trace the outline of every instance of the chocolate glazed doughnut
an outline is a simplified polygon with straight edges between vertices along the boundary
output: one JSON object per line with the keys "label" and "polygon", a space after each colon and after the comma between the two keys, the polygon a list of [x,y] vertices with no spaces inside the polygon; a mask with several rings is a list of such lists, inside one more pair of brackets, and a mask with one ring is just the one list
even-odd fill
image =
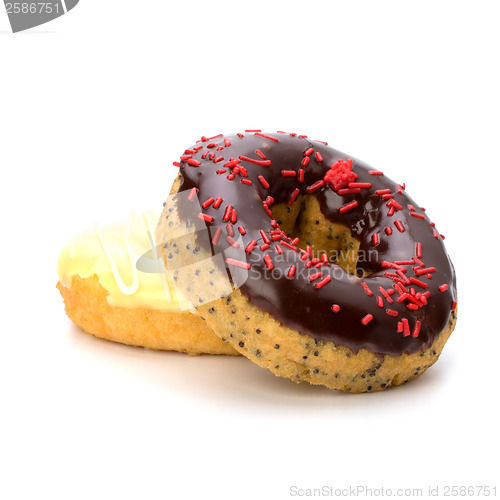
{"label": "chocolate glazed doughnut", "polygon": [[[393,183],[384,173],[307,136],[284,133],[264,133],[254,130],[227,136],[204,137],[182,155],[179,162],[180,174],[172,190],[199,204],[195,210],[175,197],[169,197],[157,228],[157,238],[163,246],[166,260],[177,286],[198,309],[214,332],[251,360],[280,376],[352,392],[377,391],[409,381],[422,373],[436,361],[455,324],[457,299],[454,269],[445,249],[442,236],[424,210],[407,195],[404,184]],[[242,270],[249,274],[232,290],[224,292],[222,283],[228,271],[231,277]],[[210,237],[203,238],[193,228],[201,223],[207,226]],[[243,258],[231,258],[227,252],[238,247]],[[225,251],[225,257],[214,264],[209,258]]]}

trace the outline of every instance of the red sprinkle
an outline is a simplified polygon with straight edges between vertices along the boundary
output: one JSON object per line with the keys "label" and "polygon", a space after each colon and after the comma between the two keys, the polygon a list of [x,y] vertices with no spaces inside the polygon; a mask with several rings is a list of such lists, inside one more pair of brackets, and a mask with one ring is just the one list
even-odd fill
{"label": "red sprinkle", "polygon": [[230,221],[231,213],[233,209],[232,205],[228,205],[225,210],[223,217],[223,221],[226,222]]}
{"label": "red sprinkle", "polygon": [[444,292],[449,288],[448,284],[444,284],[440,286],[439,285],[439,290],[440,292]]}
{"label": "red sprinkle", "polygon": [[195,188],[192,188],[188,197],[188,200],[191,201],[195,198],[198,192],[198,188],[194,187]]}
{"label": "red sprinkle", "polygon": [[214,237],[212,241],[213,244],[216,245],[218,244],[220,237],[222,233],[222,229],[221,228],[217,228],[215,232]]}
{"label": "red sprinkle", "polygon": [[320,289],[331,281],[331,277],[332,276],[328,275],[321,280],[314,285],[316,289]]}
{"label": "red sprinkle", "polygon": [[198,219],[201,219],[205,221],[206,222],[213,222],[214,220],[214,218],[210,215],[205,214],[200,212],[198,215]]}
{"label": "red sprinkle", "polygon": [[247,185],[252,186],[252,181],[248,179],[244,178],[239,181],[243,184]]}
{"label": "red sprinkle", "polygon": [[325,184],[323,180],[320,180],[309,186],[306,188],[306,192],[309,194],[319,189],[325,185],[323,184]]}
{"label": "red sprinkle", "polygon": [[390,309],[386,309],[386,313],[389,315],[394,317],[398,316],[398,312],[394,310]]}
{"label": "red sprinkle", "polygon": [[342,189],[338,189],[337,192],[340,195],[354,194],[358,194],[362,191],[361,190],[360,188],[344,188]]}
{"label": "red sprinkle", "polygon": [[303,154],[305,155],[303,156],[310,156],[314,151],[315,150],[311,147],[305,150]]}
{"label": "red sprinkle", "polygon": [[373,315],[371,314],[367,314],[362,318],[361,322],[363,325],[367,325],[373,318]]}
{"label": "red sprinkle", "polygon": [[279,142],[277,138],[264,134],[259,131],[257,132],[255,132],[254,136],[255,135],[268,139],[273,140],[271,141]]}
{"label": "red sprinkle", "polygon": [[423,282],[422,281],[417,279],[413,277],[410,277],[409,280],[412,284],[414,284],[423,288],[427,288],[428,287],[427,283]]}
{"label": "red sprinkle", "polygon": [[319,278],[323,276],[324,275],[320,272],[317,272],[310,276],[309,277],[309,281],[314,281]]}
{"label": "red sprinkle", "polygon": [[226,258],[225,261],[228,264],[245,269],[250,269],[250,264],[245,262],[240,261],[230,258]]}
{"label": "red sprinkle", "polygon": [[266,160],[267,159],[263,152],[260,150],[256,150],[256,154],[262,158],[264,160]]}
{"label": "red sprinkle", "polygon": [[239,248],[239,243],[230,236],[228,236],[227,235],[226,240],[233,248]]}
{"label": "red sprinkle", "polygon": [[295,177],[297,174],[297,172],[293,170],[282,170],[281,173],[282,176],[285,177]]}
{"label": "red sprinkle", "polygon": [[244,227],[242,226],[238,226],[238,229],[241,235],[245,235],[246,233],[246,231]]}
{"label": "red sprinkle", "polygon": [[388,227],[387,228],[386,226],[385,231],[387,235],[392,235],[392,228]]}
{"label": "red sprinkle", "polygon": [[416,245],[416,257],[420,259],[421,257],[422,259],[422,244],[419,242],[417,242]]}
{"label": "red sprinkle", "polygon": [[371,188],[371,183],[352,182],[351,181],[348,185],[349,188],[354,188],[367,189]]}
{"label": "red sprinkle", "polygon": [[339,312],[340,310],[340,306],[337,304],[333,304],[331,308],[331,310],[335,313]]}
{"label": "red sprinkle", "polygon": [[394,224],[399,231],[400,233],[405,232],[405,229],[401,221],[399,220],[395,220]]}
{"label": "red sprinkle", "polygon": [[292,193],[288,202],[289,205],[292,205],[295,201],[300,192],[300,191],[297,187]]}
{"label": "red sprinkle", "polygon": [[423,220],[425,219],[425,215],[416,213],[414,212],[410,212],[410,215],[413,217],[418,218]]}
{"label": "red sprinkle", "polygon": [[369,171],[369,174],[372,175],[384,175],[383,172],[379,171]]}
{"label": "red sprinkle", "polygon": [[[393,299],[392,299],[387,291],[381,286],[379,286],[378,289],[380,292],[385,298],[388,302],[388,303],[392,304],[393,303]],[[393,289],[390,290],[394,291]]]}
{"label": "red sprinkle", "polygon": [[257,241],[253,240],[247,245],[247,247],[245,249],[246,253],[248,253],[250,254],[255,247],[256,245],[257,247]]}
{"label": "red sprinkle", "polygon": [[259,232],[265,244],[270,244],[270,240],[267,235],[263,230],[259,230]]}
{"label": "red sprinkle", "polygon": [[403,328],[403,336],[405,336],[405,337],[410,335],[410,331],[409,326],[408,319],[404,318],[402,318]]}
{"label": "red sprinkle", "polygon": [[244,156],[239,156],[239,159],[243,161],[245,161],[261,166],[268,166],[272,163],[271,162],[270,160],[258,160]]}
{"label": "red sprinkle", "polygon": [[412,336],[414,337],[418,337],[420,330],[421,326],[421,323],[418,319],[415,324],[413,332],[412,331]]}
{"label": "red sprinkle", "polygon": [[201,163],[201,162],[197,160],[191,158],[187,160],[187,162],[190,166],[197,167],[202,164]]}
{"label": "red sprinkle", "polygon": [[369,296],[373,296],[373,292],[370,289],[366,282],[361,282],[361,284],[363,288],[367,294]]}
{"label": "red sprinkle", "polygon": [[380,241],[379,242],[379,237],[378,233],[374,233],[372,236],[372,239],[373,245],[377,246],[378,245]]}
{"label": "red sprinkle", "polygon": [[270,270],[272,270],[274,266],[273,265],[270,255],[265,255],[264,258],[265,263],[267,268]]}
{"label": "red sprinkle", "polygon": [[323,162],[323,158],[321,154],[318,152],[316,152],[315,155],[316,161],[320,163]]}
{"label": "red sprinkle", "polygon": [[300,251],[299,250],[297,247],[290,244],[285,241],[281,240],[279,243],[279,244],[288,248],[296,252]]}
{"label": "red sprinkle", "polygon": [[258,178],[264,188],[267,189],[269,188],[269,184],[266,180],[262,175],[259,175]]}
{"label": "red sprinkle", "polygon": [[305,175],[304,176],[304,171],[303,169],[299,169],[298,172],[298,182],[303,184]]}
{"label": "red sprinkle", "polygon": [[428,267],[430,268],[419,269],[415,270],[415,272],[416,276],[420,276],[424,274],[431,273],[436,271],[436,268],[434,267]]}
{"label": "red sprinkle", "polygon": [[220,197],[219,197],[217,198],[216,198],[213,204],[213,208],[218,209],[221,205],[223,201],[224,200]]}
{"label": "red sprinkle", "polygon": [[358,206],[358,201],[355,200],[351,202],[346,204],[339,208],[339,212],[342,213],[344,213]]}
{"label": "red sprinkle", "polygon": [[291,265],[288,272],[288,277],[291,278],[295,275],[296,270],[296,266],[295,265]]}
{"label": "red sprinkle", "polygon": [[207,209],[214,201],[214,198],[212,197],[208,199],[202,204],[203,209]]}
{"label": "red sprinkle", "polygon": [[305,156],[307,157],[304,157],[301,163],[301,164],[303,167],[307,167],[307,165],[308,165],[310,161],[310,157],[309,156]]}
{"label": "red sprinkle", "polygon": [[390,194],[390,189],[383,189],[381,190],[376,190],[376,194],[380,196],[384,194]]}

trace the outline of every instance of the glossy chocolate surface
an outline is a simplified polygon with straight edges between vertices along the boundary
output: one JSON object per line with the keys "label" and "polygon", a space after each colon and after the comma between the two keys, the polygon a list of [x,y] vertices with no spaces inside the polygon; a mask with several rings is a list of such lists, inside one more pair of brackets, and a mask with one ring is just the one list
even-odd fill
{"label": "glossy chocolate surface", "polygon": [[[304,254],[272,240],[269,249],[259,250],[264,242],[260,229],[269,237],[276,228],[263,203],[269,195],[274,198],[274,203],[288,203],[296,188],[306,195],[306,188],[323,179],[332,164],[352,157],[336,150],[321,142],[293,134],[248,132],[242,134],[204,138],[186,151],[180,162],[181,191],[197,188],[200,203],[212,197],[224,199],[219,209],[209,206],[204,213],[215,218],[213,222],[206,222],[213,236],[219,226],[226,237],[227,221],[222,220],[226,206],[231,205],[238,212],[234,229],[241,225],[246,232],[242,237],[245,248],[253,239],[259,244],[246,256],[251,266],[248,279],[240,289],[251,303],[268,312],[284,325],[316,339],[329,340],[357,351],[363,347],[378,354],[400,355],[404,352],[413,353],[429,347],[445,327],[451,311],[456,305],[456,289],[454,269],[445,249],[443,241],[423,209],[409,197],[405,190],[386,176],[369,174],[375,169],[356,159],[352,159],[352,171],[358,176],[355,183],[370,183],[371,187],[354,194],[339,194],[327,184],[309,195],[318,197],[323,214],[330,220],[350,226],[352,235],[360,240],[360,249],[365,259],[362,265],[375,272],[364,278],[350,275],[333,263],[306,268],[306,260],[300,259]],[[300,176],[284,177],[281,171],[304,169],[304,182],[300,182]],[[356,200],[357,206],[341,214],[338,209]],[[246,177],[237,169],[233,180],[228,179],[232,169],[243,166]],[[396,268],[387,268],[388,263],[413,260],[412,264],[398,264]],[[332,280],[319,288],[314,285],[327,276]],[[393,197],[385,197],[375,192],[388,189]],[[297,267],[294,278],[288,277],[291,264]],[[310,281],[310,275],[322,272],[321,279]],[[387,204],[392,198],[399,208],[392,210]],[[267,190],[259,179],[262,175],[269,184]],[[397,302],[404,293],[402,285],[410,297]],[[417,259],[417,243],[421,244],[421,258]],[[310,159],[306,167],[302,166],[306,154]],[[277,244],[284,250],[282,255],[275,250]],[[334,303],[340,307],[337,313],[331,310]],[[391,295],[381,293],[379,286]],[[393,234],[385,233],[388,226]],[[374,244],[375,232],[379,242]],[[408,283],[410,277],[417,281]],[[372,294],[367,293],[366,284]]]}

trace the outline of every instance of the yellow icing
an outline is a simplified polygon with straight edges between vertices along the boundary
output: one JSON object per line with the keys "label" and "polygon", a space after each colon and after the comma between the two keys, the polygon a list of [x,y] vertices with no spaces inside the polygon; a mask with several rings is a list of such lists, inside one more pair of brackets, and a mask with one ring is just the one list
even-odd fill
{"label": "yellow icing", "polygon": [[[57,264],[57,273],[63,286],[70,287],[73,276],[88,278],[96,274],[102,286],[109,292],[107,299],[110,306],[132,307],[143,307],[163,311],[177,311],[190,309],[189,303],[176,295],[169,273],[165,271],[163,263],[158,257],[154,243],[154,231],[158,215],[151,212],[140,214],[132,214],[128,221],[102,227],[98,226],[71,239],[67,246],[61,251]],[[136,266],[136,262],[142,256],[142,265]]]}

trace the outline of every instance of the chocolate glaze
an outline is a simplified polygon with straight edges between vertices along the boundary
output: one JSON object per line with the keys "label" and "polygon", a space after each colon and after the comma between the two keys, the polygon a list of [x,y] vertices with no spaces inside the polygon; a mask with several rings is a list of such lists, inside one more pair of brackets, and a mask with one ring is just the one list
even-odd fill
{"label": "chocolate glaze", "polygon": [[[329,220],[345,224],[360,241],[360,249],[368,260],[362,265],[375,272],[363,279],[346,273],[337,264],[328,264],[319,269],[324,275],[331,275],[332,281],[318,290],[307,277],[318,270],[313,267],[307,270],[299,252],[283,247],[284,255],[278,255],[274,248],[278,242],[273,242],[268,250],[261,251],[259,247],[263,242],[259,230],[264,230],[268,236],[273,228],[271,219],[264,209],[263,202],[270,195],[276,203],[288,202],[293,191],[298,187],[303,195],[305,188],[322,179],[333,163],[352,158],[320,142],[293,134],[277,133],[264,134],[277,140],[247,132],[243,134],[203,139],[190,149],[203,145],[192,155],[201,165],[192,167],[186,160],[180,161],[181,191],[198,188],[200,202],[212,197],[222,197],[224,201],[218,210],[211,206],[204,212],[216,219],[208,225],[213,236],[216,227],[221,227],[226,235],[226,223],[222,219],[225,207],[230,204],[237,210],[238,220],[234,227],[243,226],[246,231],[243,240],[245,247],[254,239],[259,243],[248,257],[251,268],[248,279],[240,289],[252,304],[268,312],[284,325],[316,339],[329,340],[357,351],[363,347],[378,354],[400,355],[404,352],[413,353],[429,347],[445,327],[456,300],[455,274],[441,237],[436,238],[435,230],[425,212],[395,183],[384,175],[370,175],[372,168],[354,158],[352,170],[359,176],[355,182],[371,183],[371,189],[362,189],[360,193],[341,196],[327,185],[310,195],[318,197],[322,212]],[[411,260],[416,254],[416,241],[422,244],[422,259],[426,268],[435,267],[431,280],[425,275],[416,277],[429,286],[424,290],[431,292],[426,305],[414,311],[407,308],[407,301],[397,303],[398,293],[394,293],[392,305],[384,299],[384,307],[377,306],[378,287],[393,289],[395,281],[384,274],[395,270],[381,267],[383,261]],[[233,181],[226,179],[231,169],[223,166],[232,158],[249,157],[260,161],[257,150],[261,151],[271,163],[268,167],[241,160],[239,164],[246,167],[252,186],[242,184],[240,174]],[[297,177],[282,177],[281,170],[299,170],[306,150],[312,147],[314,151],[305,170],[305,181],[300,184]],[[374,192],[388,188],[402,208],[389,217],[387,202]],[[397,324],[406,317],[412,333],[417,320],[422,323],[417,337],[397,332]],[[357,207],[343,214],[339,213],[340,207],[354,200],[358,201]],[[271,272],[264,261],[264,255],[271,255],[274,267]],[[296,277],[288,279],[287,274],[292,263],[297,267]],[[412,217],[408,205],[413,205],[416,213],[425,215],[424,219]],[[263,175],[271,187],[266,190],[258,179],[258,175]],[[414,265],[406,265],[406,276],[414,276]],[[394,224],[396,219],[401,221],[406,231],[400,232]],[[371,237],[378,232],[380,243],[375,247]],[[369,296],[361,284],[365,282],[375,295]],[[398,312],[397,318],[386,314],[387,307]],[[369,313],[374,318],[365,325],[361,320]],[[336,313],[331,310],[332,304],[338,304],[341,309]],[[389,237],[383,230],[388,226],[393,229]],[[216,155],[203,155],[208,147]],[[226,168],[227,173],[220,175],[215,170]],[[438,287],[447,283],[448,289],[442,292]],[[422,293],[424,289],[414,285],[408,285]],[[321,153],[323,161],[318,161],[315,152]],[[223,156],[223,161],[213,162]]]}

